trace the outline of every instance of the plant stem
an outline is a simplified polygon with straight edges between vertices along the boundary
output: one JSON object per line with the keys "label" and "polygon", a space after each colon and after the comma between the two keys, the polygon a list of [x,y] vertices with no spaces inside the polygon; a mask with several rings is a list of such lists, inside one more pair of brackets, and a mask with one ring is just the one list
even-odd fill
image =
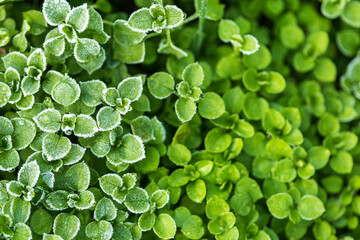
{"label": "plant stem", "polygon": [[113,23],[107,20],[103,20],[103,23],[108,25],[113,26]]}

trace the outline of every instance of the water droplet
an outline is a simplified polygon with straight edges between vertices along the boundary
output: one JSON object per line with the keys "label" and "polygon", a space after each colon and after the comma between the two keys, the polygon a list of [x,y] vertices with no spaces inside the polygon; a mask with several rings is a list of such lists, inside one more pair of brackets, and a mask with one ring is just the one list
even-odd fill
{"label": "water droplet", "polygon": [[24,125],[24,121],[22,120],[20,120],[19,123],[19,125],[22,125],[20,126]]}

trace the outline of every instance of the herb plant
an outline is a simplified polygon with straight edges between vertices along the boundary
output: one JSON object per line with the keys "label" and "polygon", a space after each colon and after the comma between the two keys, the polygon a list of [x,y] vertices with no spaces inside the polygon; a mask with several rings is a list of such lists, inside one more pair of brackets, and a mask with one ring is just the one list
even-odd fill
{"label": "herb plant", "polygon": [[327,0],[311,1],[289,0],[117,0],[48,0],[40,1],[0,0],[0,239],[29,240],[123,240],[158,239],[275,240],[284,239],[347,240],[359,238],[360,196],[360,147],[357,140],[360,130],[360,0]]}

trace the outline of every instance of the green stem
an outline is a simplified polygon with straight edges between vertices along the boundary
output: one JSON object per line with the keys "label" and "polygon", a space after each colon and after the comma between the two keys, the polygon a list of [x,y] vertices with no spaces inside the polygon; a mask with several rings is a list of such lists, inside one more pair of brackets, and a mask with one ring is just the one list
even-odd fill
{"label": "green stem", "polygon": [[187,24],[187,23],[192,21],[198,18],[199,17],[199,13],[197,12],[196,12],[190,16],[183,21],[182,24]]}
{"label": "green stem", "polygon": [[166,29],[166,35],[168,43],[171,44],[172,43],[170,31],[169,29]]}
{"label": "green stem", "polygon": [[207,10],[208,0],[202,0],[201,3],[201,5],[199,11],[199,25],[197,33],[197,42],[195,48],[195,53],[198,54],[201,48],[203,40],[203,30],[205,19],[206,14]]}
{"label": "green stem", "polygon": [[155,37],[159,36],[160,34],[155,32],[153,33],[147,34],[144,39],[145,40]]}
{"label": "green stem", "polygon": [[103,20],[103,23],[108,25],[113,26],[113,23],[107,20]]}

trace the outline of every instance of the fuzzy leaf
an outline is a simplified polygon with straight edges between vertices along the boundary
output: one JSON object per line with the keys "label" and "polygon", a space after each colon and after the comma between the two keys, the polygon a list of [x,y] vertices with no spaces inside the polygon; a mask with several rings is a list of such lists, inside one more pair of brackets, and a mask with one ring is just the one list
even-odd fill
{"label": "fuzzy leaf", "polygon": [[145,158],[145,151],[144,146],[140,138],[137,136],[131,134],[127,134],[123,136],[120,147],[116,149],[112,149],[108,155],[107,154],[107,158],[113,165],[118,165],[122,163],[134,163],[139,161]]}
{"label": "fuzzy leaf", "polygon": [[25,163],[21,168],[18,173],[18,181],[26,186],[29,186],[34,187],[37,182],[40,175],[40,169],[36,161],[33,161],[29,163]]}
{"label": "fuzzy leaf", "polygon": [[175,111],[178,118],[181,122],[187,122],[191,120],[195,114],[196,112],[196,106],[195,102],[189,99],[182,97],[178,99],[175,104]]}
{"label": "fuzzy leaf", "polygon": [[41,112],[33,118],[38,127],[44,132],[53,133],[57,132],[60,128],[61,124],[61,115],[59,111],[53,108],[49,108],[47,109],[46,109]]}
{"label": "fuzzy leaf", "polygon": [[83,63],[93,59],[94,58],[99,54],[101,49],[99,43],[96,41],[92,39],[84,38],[79,38],[75,45],[74,54],[75,57],[78,62]]}
{"label": "fuzzy leaf", "polygon": [[80,6],[72,9],[69,13],[66,18],[66,23],[67,23],[73,26],[79,33],[83,32],[87,28],[89,21],[89,13],[87,4],[84,4]]}
{"label": "fuzzy leaf", "polygon": [[140,76],[138,77],[133,77],[127,78],[121,81],[117,87],[117,89],[119,92],[121,98],[126,98],[132,101],[136,101],[140,98],[143,88],[142,84],[142,80]]}
{"label": "fuzzy leaf", "polygon": [[112,224],[106,221],[102,220],[98,222],[94,221],[90,223],[86,226],[86,236],[94,240],[110,240],[113,234],[113,229]]}
{"label": "fuzzy leaf", "polygon": [[74,238],[78,232],[80,228],[80,220],[76,216],[66,213],[59,213],[55,218],[53,228],[54,234],[55,234],[63,238],[63,240],[70,240]]}
{"label": "fuzzy leaf", "polygon": [[147,32],[151,30],[152,30],[152,25],[154,20],[152,16],[150,15],[150,11],[146,8],[142,8],[132,13],[129,18],[126,24],[127,25],[133,30],[139,32]]}
{"label": "fuzzy leaf", "polygon": [[43,151],[47,158],[47,160],[51,161],[59,159],[65,157],[70,151],[71,147],[71,143],[69,139],[65,137],[62,137],[54,133],[51,133],[44,137],[42,144]]}
{"label": "fuzzy leaf", "polygon": [[124,203],[130,212],[137,214],[147,212],[150,206],[149,201],[149,197],[146,191],[140,188],[135,188],[131,189],[126,195],[126,197]]}
{"label": "fuzzy leaf", "polygon": [[54,100],[58,103],[66,107],[74,103],[79,99],[81,90],[80,91],[80,87],[77,82],[73,79],[69,77],[65,77],[56,83],[53,87],[51,91],[51,95]]}
{"label": "fuzzy leaf", "polygon": [[72,166],[68,169],[65,175],[65,185],[72,190],[76,190],[80,192],[85,191],[88,187],[90,183],[90,171],[88,166],[83,162]]}
{"label": "fuzzy leaf", "polygon": [[105,106],[106,107],[102,107],[98,112],[96,116],[96,121],[100,131],[109,131],[115,128],[120,124],[121,120],[121,116],[119,112],[111,107]]}
{"label": "fuzzy leaf", "polygon": [[95,220],[97,221],[104,220],[111,221],[115,219],[117,214],[117,209],[112,201],[108,198],[104,197],[98,202],[95,208],[94,215]]}
{"label": "fuzzy leaf", "polygon": [[45,0],[43,5],[43,9],[42,10],[45,18],[49,25],[55,26],[59,24],[63,21],[65,21],[67,15],[70,11],[70,7],[69,3],[65,0]]}

